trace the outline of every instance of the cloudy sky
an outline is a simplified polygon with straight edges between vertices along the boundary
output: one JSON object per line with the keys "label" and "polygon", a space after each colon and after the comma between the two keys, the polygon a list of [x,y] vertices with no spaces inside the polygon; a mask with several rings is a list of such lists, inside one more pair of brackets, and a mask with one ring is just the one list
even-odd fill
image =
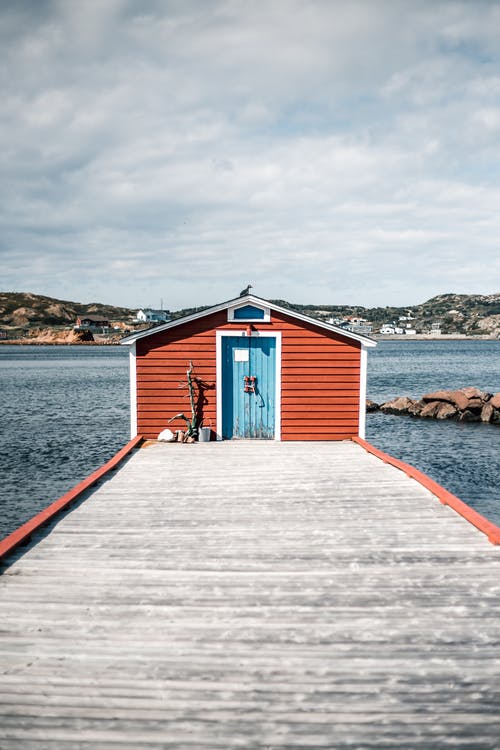
{"label": "cloudy sky", "polygon": [[417,304],[438,293],[500,293],[500,1],[380,0],[11,0],[0,0],[1,102],[0,290],[29,291],[81,302],[101,301],[119,305],[179,308],[231,299],[250,281],[259,296],[305,303],[380,305]]}

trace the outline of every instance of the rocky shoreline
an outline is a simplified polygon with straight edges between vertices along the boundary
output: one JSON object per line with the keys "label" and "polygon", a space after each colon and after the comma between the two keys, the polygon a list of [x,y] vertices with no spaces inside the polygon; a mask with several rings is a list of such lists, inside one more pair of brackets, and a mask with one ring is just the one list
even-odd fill
{"label": "rocky shoreline", "polygon": [[8,339],[0,340],[0,344],[20,346],[27,345],[35,346],[76,345],[96,346],[115,345],[120,343],[121,336],[103,336],[87,330],[73,330],[59,331],[48,329],[36,329],[28,336],[17,339]]}
{"label": "rocky shoreline", "polygon": [[485,392],[475,387],[466,387],[456,390],[440,390],[423,395],[420,399],[413,399],[407,396],[397,397],[387,402],[379,404],[367,398],[367,412],[381,411],[386,414],[400,415],[443,420],[453,420],[463,422],[480,422],[500,425],[500,393],[493,394]]}

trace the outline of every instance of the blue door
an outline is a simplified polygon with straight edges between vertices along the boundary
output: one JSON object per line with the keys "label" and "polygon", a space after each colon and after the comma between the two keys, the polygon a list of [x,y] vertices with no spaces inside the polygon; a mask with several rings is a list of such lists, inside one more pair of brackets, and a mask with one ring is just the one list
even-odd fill
{"label": "blue door", "polygon": [[238,336],[222,336],[222,437],[226,439],[233,438],[250,438],[273,439],[275,435],[276,351],[276,337]]}

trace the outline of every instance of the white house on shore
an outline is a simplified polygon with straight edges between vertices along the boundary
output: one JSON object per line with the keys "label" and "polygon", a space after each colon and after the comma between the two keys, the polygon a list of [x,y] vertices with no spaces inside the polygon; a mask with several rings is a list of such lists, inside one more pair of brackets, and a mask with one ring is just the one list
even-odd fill
{"label": "white house on shore", "polygon": [[404,333],[404,329],[398,326],[385,324],[380,328],[380,334],[385,335],[401,335]]}
{"label": "white house on shore", "polygon": [[416,335],[417,331],[408,323],[407,323],[405,328],[403,328],[394,324],[384,324],[380,330],[380,334],[385,335]]}
{"label": "white house on shore", "polygon": [[330,324],[336,325],[345,330],[362,335],[369,336],[372,332],[373,328],[372,323],[365,319],[360,317],[335,318],[331,317],[326,322]]}
{"label": "white house on shore", "polygon": [[170,318],[168,311],[162,310],[157,310],[146,308],[137,310],[136,319],[141,322],[153,323],[156,322],[168,322]]}

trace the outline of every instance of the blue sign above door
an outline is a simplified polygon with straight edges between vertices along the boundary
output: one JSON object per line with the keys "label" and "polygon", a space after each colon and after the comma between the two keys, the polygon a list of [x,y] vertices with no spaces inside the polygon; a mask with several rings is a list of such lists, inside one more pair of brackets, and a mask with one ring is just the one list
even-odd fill
{"label": "blue sign above door", "polygon": [[222,336],[222,435],[223,439],[242,438],[273,439],[275,435],[276,403],[276,338],[272,336]]}

